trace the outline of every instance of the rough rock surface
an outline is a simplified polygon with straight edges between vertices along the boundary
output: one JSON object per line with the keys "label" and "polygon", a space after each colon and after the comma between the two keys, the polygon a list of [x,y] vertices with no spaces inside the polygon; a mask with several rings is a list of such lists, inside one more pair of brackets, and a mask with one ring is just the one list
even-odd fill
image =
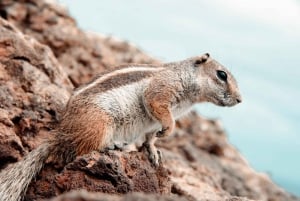
{"label": "rough rock surface", "polygon": [[[1,0],[0,6],[0,38],[0,170],[12,163],[19,160],[30,151],[38,146],[44,138],[48,138],[59,119],[59,115],[73,88],[89,80],[96,74],[121,63],[131,62],[142,63],[153,63],[157,61],[126,42],[94,34],[88,34],[77,28],[75,21],[70,17],[65,9],[56,4],[40,0]],[[177,128],[173,136],[160,140],[157,144],[164,156],[163,164],[155,170],[147,159],[147,154],[144,150],[129,152],[112,151],[105,153],[94,152],[84,156],[79,157],[73,162],[63,167],[57,167],[49,162],[31,184],[25,196],[25,200],[49,199],[58,200],[188,200],[229,200],[233,201],[260,200],[276,201],[299,200],[274,184],[267,175],[255,172],[247,163],[234,147],[228,143],[223,129],[219,121],[204,119],[193,113],[187,117],[177,122]],[[69,191],[77,189],[84,189],[88,191],[77,191],[60,195]]]}
{"label": "rough rock surface", "polygon": [[50,47],[57,59],[61,64],[76,88],[81,83],[89,81],[92,76],[109,68],[113,65],[121,63],[153,63],[155,60],[144,54],[140,50],[126,42],[93,34],[87,34],[78,28],[74,19],[70,17],[64,8],[56,4],[41,0],[2,0],[0,3],[0,15],[5,19],[11,22],[24,33],[32,36],[41,43]]}
{"label": "rough rock surface", "polygon": [[70,96],[70,92],[73,87],[68,78],[68,76],[57,61],[51,50],[46,46],[42,45],[31,37],[24,35],[10,24],[0,18],[0,115],[0,147],[1,151],[0,156],[0,168],[2,168],[8,163],[19,160],[29,150],[35,148],[42,138],[47,136],[51,128],[51,124],[57,120],[57,115]]}
{"label": "rough rock surface", "polygon": [[78,157],[74,162],[69,164],[61,170],[54,167],[50,164],[45,167],[36,180],[32,182],[25,199],[32,200],[42,198],[52,197],[54,196],[70,190],[83,188],[89,191],[98,191],[113,194],[122,194],[130,192],[139,192],[163,194],[170,194],[171,188],[168,170],[162,167],[154,169],[149,162],[144,152],[137,152],[125,153],[118,151],[110,151],[106,153],[100,153],[95,151],[88,155],[82,157]]}
{"label": "rough rock surface", "polygon": [[64,194],[53,199],[50,200],[53,201],[154,201],[152,200],[159,201],[175,201],[173,200],[180,201],[188,201],[188,199],[174,195],[162,195],[152,194],[134,193],[130,193],[122,196],[112,195],[100,193],[93,193],[81,190],[82,191],[75,191],[68,193]]}

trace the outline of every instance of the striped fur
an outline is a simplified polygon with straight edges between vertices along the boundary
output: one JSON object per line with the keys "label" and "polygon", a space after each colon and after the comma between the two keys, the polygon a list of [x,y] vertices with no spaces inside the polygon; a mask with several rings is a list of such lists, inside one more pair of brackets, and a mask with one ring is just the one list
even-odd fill
{"label": "striped fur", "polygon": [[[63,114],[62,119],[55,132],[55,138],[50,140],[49,144],[44,144],[30,153],[21,161],[0,173],[0,201],[17,201],[21,199],[20,195],[25,192],[29,183],[42,167],[44,162],[49,156],[58,162],[67,163],[73,160],[76,156],[88,153],[93,150],[103,150],[117,143],[129,144],[142,136],[145,140],[145,145],[149,152],[149,158],[154,165],[158,165],[160,155],[154,145],[157,138],[170,135],[175,127],[175,121],[191,109],[192,104],[205,101],[224,106],[233,106],[241,101],[236,81],[228,70],[216,61],[210,58],[208,54],[177,62],[169,63],[156,66],[146,65],[131,65],[103,74],[87,84],[75,90],[73,95],[70,99]],[[226,81],[221,81],[215,73],[220,70],[226,72],[228,77]]]}
{"label": "striped fur", "polygon": [[124,85],[139,81],[140,80],[146,77],[148,77],[152,76],[154,72],[158,72],[164,68],[153,67],[137,66],[138,67],[132,66],[125,66],[124,64],[123,68],[119,69],[103,75],[94,80],[93,82],[80,88],[74,92],[74,95],[77,95],[83,93],[83,95],[93,94],[98,93],[100,93],[104,91]]}

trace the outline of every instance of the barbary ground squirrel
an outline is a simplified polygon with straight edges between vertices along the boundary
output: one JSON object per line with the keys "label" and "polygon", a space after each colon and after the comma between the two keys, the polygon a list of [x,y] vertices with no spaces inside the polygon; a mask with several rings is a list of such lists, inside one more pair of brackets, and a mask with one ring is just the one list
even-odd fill
{"label": "barbary ground squirrel", "polygon": [[85,154],[95,150],[103,151],[108,148],[112,148],[116,145],[120,146],[134,142],[138,137],[143,136],[145,140],[144,144],[149,152],[149,159],[156,167],[160,159],[160,153],[154,145],[157,138],[171,135],[175,125],[175,120],[190,110],[193,104],[201,102],[210,102],[220,106],[233,106],[242,101],[236,81],[229,71],[207,54],[181,61],[157,65],[134,64],[124,66],[111,72],[104,74],[75,90],[68,102],[59,124],[55,130],[55,137],[44,143],[30,153],[22,160],[14,164],[0,173],[0,201],[20,201],[29,184],[42,167],[46,160],[50,157],[55,161],[67,163],[73,160],[76,156]]}

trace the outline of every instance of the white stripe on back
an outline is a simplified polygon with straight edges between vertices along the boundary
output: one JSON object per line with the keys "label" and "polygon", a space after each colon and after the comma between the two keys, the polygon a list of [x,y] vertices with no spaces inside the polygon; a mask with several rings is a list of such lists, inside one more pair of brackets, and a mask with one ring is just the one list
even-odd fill
{"label": "white stripe on back", "polygon": [[120,74],[133,72],[140,71],[159,71],[165,68],[151,67],[141,67],[135,66],[137,67],[128,67],[117,70],[114,71],[104,75],[95,80],[95,81],[76,91],[74,93],[75,96],[81,93],[86,90],[91,88],[104,81],[108,79],[113,76]]}

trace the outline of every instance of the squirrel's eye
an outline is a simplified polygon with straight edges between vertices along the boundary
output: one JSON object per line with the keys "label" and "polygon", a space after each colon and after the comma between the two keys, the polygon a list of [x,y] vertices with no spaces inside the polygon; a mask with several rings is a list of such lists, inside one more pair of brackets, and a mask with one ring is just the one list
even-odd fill
{"label": "squirrel's eye", "polygon": [[218,69],[217,74],[218,78],[221,79],[221,80],[226,82],[227,80],[227,76],[226,72],[219,70]]}

